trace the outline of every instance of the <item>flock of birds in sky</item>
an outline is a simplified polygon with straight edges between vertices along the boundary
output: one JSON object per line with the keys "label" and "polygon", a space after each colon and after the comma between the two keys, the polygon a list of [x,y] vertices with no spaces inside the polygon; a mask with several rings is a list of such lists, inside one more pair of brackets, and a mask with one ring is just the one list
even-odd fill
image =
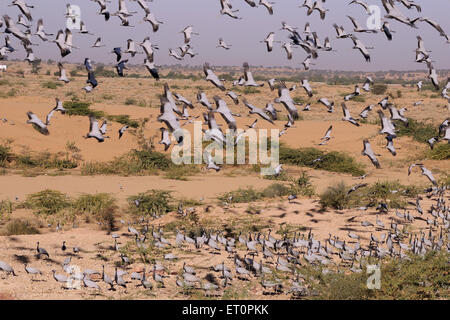
{"label": "flock of birds in sky", "polygon": [[[20,12],[17,23],[7,15],[2,16],[5,26],[4,32],[18,38],[28,54],[26,59],[31,63],[36,59],[33,54],[33,36],[39,37],[42,42],[52,42],[56,44],[63,59],[75,48],[72,37],[72,31],[68,29],[58,31],[54,41],[47,38],[53,34],[45,33],[42,19],[38,20],[36,33],[32,34],[31,27],[33,6],[28,4],[23,0],[14,0],[10,5],[18,8]],[[421,7],[413,2],[406,0],[381,0],[387,14],[381,30],[363,29],[353,17],[348,16],[354,26],[353,33],[347,33],[342,26],[334,25],[338,39],[351,38],[354,44],[353,48],[361,52],[366,61],[370,61],[369,49],[353,34],[384,32],[389,42],[393,37],[393,33],[387,20],[393,20],[416,29],[419,22],[426,22],[435,28],[450,43],[447,35],[438,23],[426,17],[410,18],[404,15],[398,5],[398,1],[408,9],[415,9],[421,13]],[[161,113],[157,120],[166,124],[166,128],[161,128],[161,142],[167,150],[171,143],[170,132],[178,143],[182,145],[183,135],[178,133],[185,124],[192,123],[197,117],[190,117],[188,109],[194,109],[194,104],[179,94],[173,94],[166,83],[161,100]],[[271,91],[278,90],[278,96],[263,108],[250,104],[245,97],[241,99],[251,115],[258,115],[257,119],[248,127],[255,128],[258,119],[270,122],[273,126],[279,112],[273,104],[281,104],[286,108],[288,120],[280,134],[284,135],[299,117],[297,104],[289,93],[297,88],[297,84],[288,89],[284,82],[272,78],[268,82]],[[229,143],[223,131],[215,120],[215,113],[221,115],[235,136],[233,143],[237,144],[244,135],[246,130],[237,129],[235,117],[241,115],[232,112],[224,99],[217,95],[213,97],[215,108],[204,92],[198,91],[197,102],[208,109],[202,114],[209,130],[203,130],[208,137],[221,145]],[[292,46],[299,46],[309,55],[303,62],[305,70],[309,69],[313,59],[317,59],[319,51],[328,52],[333,51],[328,37],[322,45],[317,33],[311,30],[310,24],[306,23],[303,33],[305,38],[293,27],[283,21],[281,29],[288,31],[291,42],[283,42],[288,59],[292,59]],[[116,56],[116,69],[118,76],[123,77],[129,61],[124,55],[134,56],[145,53],[144,65],[156,81],[160,78],[154,60],[154,49],[159,49],[157,45],[152,44],[148,35],[139,45],[144,52],[138,52],[133,39],[127,39],[127,48],[124,52],[121,47],[116,47],[110,52]],[[380,133],[386,135],[387,143],[386,147],[394,157],[397,153],[394,144],[396,136],[396,120],[408,125],[408,121],[405,115],[406,107],[398,109],[386,97],[378,103],[382,109],[378,111],[382,126]],[[108,22],[113,15],[120,18],[122,27],[130,27],[130,19],[139,12],[128,11],[125,0],[118,0],[118,10],[114,11],[106,1],[96,0],[100,8],[99,14]],[[429,71],[429,78],[436,90],[440,90],[438,75],[431,59],[431,52],[426,49],[422,37],[417,35],[416,62],[426,64]],[[239,94],[226,89],[224,80],[217,76],[209,63],[205,63],[203,69],[206,80],[225,93],[235,105],[239,105]],[[56,98],[56,105],[43,121],[33,112],[28,112],[28,123],[33,124],[44,136],[49,134],[48,126],[51,118],[55,112],[66,113],[62,102]],[[190,44],[193,36],[198,35],[191,24],[183,29],[184,43],[180,48],[180,54],[170,49],[170,55],[181,61],[186,55],[195,56]],[[249,65],[246,61],[243,65],[243,75],[233,82],[232,86],[255,87],[262,87],[265,83],[256,83]],[[90,116],[90,129],[85,138],[94,138],[101,142],[105,142],[107,127],[106,121],[100,126],[98,120]],[[87,85],[83,88],[88,94],[100,85],[95,76],[95,70],[89,58],[85,58],[84,65],[87,72]],[[299,7],[307,9],[306,15],[309,16],[317,11],[323,21],[326,17],[325,1],[314,1],[307,0]],[[359,122],[350,113],[345,103],[361,93],[360,87],[356,84],[354,92],[345,96],[341,104],[344,117],[341,119],[359,127]],[[153,32],[157,32],[162,22],[156,19],[145,0],[137,1],[145,15],[144,20],[151,23]],[[439,135],[429,140],[430,147],[441,140],[450,142],[450,127],[446,118],[439,127]],[[362,154],[369,157],[376,169],[381,166],[369,142],[366,138],[363,142],[364,148]],[[220,0],[221,14],[236,18],[235,14],[238,10],[227,0]],[[15,52],[8,35],[5,35],[6,44],[0,51],[0,58]],[[58,62],[59,80],[67,84],[70,80],[62,62]],[[330,113],[334,112],[335,102],[321,96],[316,102],[323,104]],[[275,33],[271,32],[264,41],[268,51],[272,51],[275,40]],[[314,96],[313,90],[307,79],[303,79],[301,85],[310,99]],[[210,154],[205,154],[209,169],[220,170],[220,166],[215,164]],[[364,120],[376,105],[371,104],[363,109],[359,116]],[[359,5],[370,15],[369,5],[361,1],[353,0],[348,5]],[[362,91],[369,92],[374,81],[368,76],[362,87]],[[331,139],[332,125],[318,145],[328,144]],[[448,92],[450,85],[450,78],[440,93],[450,104]],[[259,4],[267,8],[269,14],[273,14],[273,3],[260,0]],[[79,32],[82,36],[91,34],[82,20]],[[230,46],[221,38],[218,46],[228,50]],[[75,19],[68,3],[66,15],[69,19]],[[99,37],[91,47],[98,48],[102,47]],[[129,126],[123,126],[118,134],[120,139]],[[245,0],[252,7],[258,7],[255,1]],[[421,90],[424,82],[419,81],[416,89]],[[302,111],[312,110],[309,102]],[[389,110],[390,117],[386,116],[382,110]],[[187,120],[182,125],[179,120]],[[24,32],[18,25],[25,27]],[[0,28],[4,25],[0,19]],[[177,105],[182,105],[181,111]]]}
{"label": "flock of birds in sky", "polygon": [[[377,217],[375,226],[371,221],[361,221],[361,225],[374,231],[386,231],[377,238],[372,232],[367,246],[360,243],[360,235],[349,231],[346,241],[332,235],[325,241],[318,240],[312,232],[276,239],[270,234],[240,234],[237,240],[212,231],[193,237],[179,230],[172,241],[166,238],[162,229],[153,230],[142,219],[140,232],[129,224],[127,236],[135,239],[136,251],[147,248],[149,238],[155,247],[167,249],[179,247],[216,254],[228,253],[233,267],[226,266],[225,261],[210,268],[223,282],[219,283],[215,276],[199,277],[200,271],[185,264],[176,280],[177,285],[184,288],[199,288],[210,294],[235,281],[244,281],[257,276],[263,288],[303,296],[308,290],[304,284],[304,277],[297,268],[305,263],[327,266],[339,261],[350,266],[353,272],[362,272],[362,264],[366,258],[387,256],[409,259],[405,251],[422,256],[430,250],[439,250],[444,247],[445,238],[443,234],[449,227],[450,207],[445,200],[445,188],[439,187],[432,173],[421,163],[409,165],[408,176],[416,166],[434,185],[426,191],[434,202],[428,211],[421,209],[419,197],[415,207],[420,216],[414,216],[408,211],[395,213],[389,226]],[[197,94],[197,102],[207,109],[202,115],[208,129],[203,132],[219,144],[229,143],[214,116],[219,113],[234,134],[233,144],[237,144],[246,131],[237,129],[235,117],[240,117],[228,107],[227,101],[236,105],[242,102],[256,118],[246,127],[254,129],[260,120],[274,125],[281,111],[274,106],[281,104],[286,109],[288,120],[280,134],[285,135],[299,117],[298,105],[291,96],[291,92],[298,89],[296,84],[289,89],[283,81],[271,78],[267,83],[271,91],[277,91],[277,96],[264,107],[255,106],[226,87],[226,82],[217,75],[209,64],[205,63],[203,69],[206,80],[226,94],[224,98],[216,94],[211,101],[201,89]],[[20,11],[17,22],[6,14],[0,22],[0,30],[5,26],[5,45],[0,50],[0,58],[9,57],[16,51],[8,35],[12,35],[20,41],[27,53],[26,60],[32,63],[35,59],[32,47],[37,36],[42,42],[55,43],[63,59],[75,48],[72,31],[68,29],[57,31],[55,40],[48,39],[52,34],[45,31],[42,19],[38,19],[36,33],[31,32],[33,7],[22,0],[15,0],[10,4]],[[395,37],[388,20],[408,25],[415,31],[421,22],[429,23],[449,43],[449,37],[437,23],[427,17],[409,18],[400,10],[400,4],[421,13],[421,7],[412,1],[380,0],[387,13],[381,30],[366,30],[352,17],[348,16],[355,28],[348,34],[342,26],[334,25],[338,39],[352,39],[355,50],[359,50],[366,61],[370,62],[370,50],[356,37],[355,33],[384,33],[389,42]],[[360,127],[359,119],[365,119],[377,105],[382,107],[377,112],[381,121],[380,133],[386,136],[386,148],[394,157],[397,153],[393,143],[397,135],[396,122],[400,121],[407,125],[406,108],[397,109],[386,96],[376,105],[372,104],[364,108],[356,119],[351,114],[345,103],[356,96],[370,92],[374,81],[370,76],[360,87],[358,83],[353,91],[345,96],[341,104],[344,120],[355,126]],[[166,124],[161,129],[161,142],[167,150],[172,143],[170,135],[197,118],[189,115],[189,109],[195,109],[194,103],[179,94],[171,92],[169,85],[165,84],[158,121]],[[320,53],[333,52],[330,39],[326,38],[323,44],[307,22],[302,35],[295,28],[282,21],[282,29],[288,31],[290,41],[282,44],[288,59],[292,59],[293,47],[301,47],[308,55],[302,63],[307,71]],[[83,282],[85,287],[101,289],[95,275],[112,291],[130,284],[124,278],[127,272],[115,266],[114,277],[108,276],[103,265],[102,271],[88,269],[80,273],[74,273],[69,256],[62,264],[63,269],[70,277],[52,270],[54,280],[64,284],[75,279]],[[147,289],[163,285],[174,274],[160,262],[156,262],[151,269],[151,278],[147,278],[146,270],[130,274],[130,280]],[[415,61],[427,64],[430,79],[436,90],[441,90],[442,97],[449,102],[450,78],[442,88],[429,51],[425,49],[423,40],[419,35]],[[119,18],[121,26],[132,27],[131,20],[138,12],[128,11],[125,0],[119,0],[117,12],[108,1],[95,0],[105,21],[116,23],[111,17]],[[116,46],[110,52],[116,56],[116,69],[118,76],[124,77],[129,54],[132,58],[139,54],[134,40],[128,38],[126,51]],[[50,134],[48,127],[55,112],[66,113],[63,103],[57,98],[55,107],[51,109],[44,121],[31,111],[27,113],[30,123],[44,135]],[[159,47],[151,43],[150,36],[138,44],[145,56],[144,66],[157,81],[160,77],[154,59],[154,50]],[[191,25],[183,29],[184,43],[177,51],[170,48],[169,53],[177,61],[196,54],[190,45],[193,35],[199,35]],[[107,121],[100,125],[97,119],[91,115],[89,131],[85,137],[104,142],[107,137]],[[326,1],[306,0],[300,7],[306,9],[306,17],[317,12],[323,21],[327,16]],[[255,81],[249,65],[245,61],[242,76],[233,82],[233,86],[262,87],[266,84]],[[416,219],[422,219],[429,227],[430,232],[407,236],[398,226],[411,224]],[[157,19],[145,0],[137,0],[146,21],[150,23],[152,32],[157,32],[163,23]],[[87,57],[84,62],[88,77],[84,89],[88,94],[99,87],[91,60]],[[439,127],[439,135],[427,141],[431,148],[440,141],[450,142],[450,119],[445,119]],[[362,155],[369,157],[375,168],[381,168],[378,156],[371,147],[369,140],[364,139]],[[235,19],[242,19],[229,0],[220,0],[220,13]],[[266,280],[274,275],[268,264],[291,279],[290,289],[284,288],[280,279]],[[276,7],[274,2],[245,0],[252,7],[264,6],[271,16]],[[334,113],[335,102],[321,96],[316,101],[326,107],[327,112]],[[59,80],[67,84],[70,80],[62,62],[57,62],[60,73]],[[311,99],[314,95],[314,91],[307,79],[303,79],[300,85]],[[275,42],[275,33],[271,32],[263,41],[270,53]],[[13,275],[18,273],[7,263],[0,260],[0,270]],[[318,144],[325,145],[333,138],[331,125]],[[25,264],[25,272],[35,276],[44,274],[38,269]],[[208,169],[221,170],[208,153],[206,159]],[[51,258],[48,252],[38,244],[36,250],[38,257]],[[352,0],[350,4],[360,6],[369,14],[369,6],[362,1]],[[127,266],[132,262],[122,251],[120,257],[123,266]],[[380,214],[388,214],[388,205],[382,203],[377,209]],[[120,251],[117,234],[113,234],[114,244],[110,250]],[[82,36],[91,34],[83,21],[79,32]],[[228,50],[232,47],[220,37],[218,47]],[[168,261],[177,259],[177,255],[168,252],[163,258]],[[93,44],[94,49],[104,47],[99,36]],[[118,131],[119,139],[127,131],[128,125]],[[180,204],[178,214],[185,215],[187,210]],[[178,145],[183,142],[182,135],[174,135]],[[81,256],[80,249],[76,247],[72,249],[75,256]],[[348,192],[354,192],[365,184],[358,184]],[[67,253],[66,241],[61,248],[63,254]],[[281,165],[274,169],[276,175],[282,171]],[[302,111],[312,110],[309,102]],[[416,84],[420,91],[423,85],[422,80]],[[73,18],[69,9],[65,16]],[[384,110],[389,110],[390,116],[385,115]]]}

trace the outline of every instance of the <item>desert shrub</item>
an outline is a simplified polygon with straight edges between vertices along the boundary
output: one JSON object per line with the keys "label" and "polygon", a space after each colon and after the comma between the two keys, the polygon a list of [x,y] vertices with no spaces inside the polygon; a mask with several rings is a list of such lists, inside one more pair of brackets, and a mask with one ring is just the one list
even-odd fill
{"label": "desert shrub", "polygon": [[88,162],[83,165],[81,169],[82,175],[92,175],[101,174],[110,175],[115,174],[127,176],[132,175],[154,174],[158,170],[165,171],[172,167],[172,162],[163,154],[155,151],[147,150],[131,150],[128,154],[118,157],[111,161],[107,162]]}
{"label": "desert shrub", "polygon": [[350,99],[351,101],[363,103],[367,101],[366,100],[365,97],[361,95],[356,95],[358,96],[355,96]]}
{"label": "desert shrub", "polygon": [[39,230],[35,227],[31,225],[29,221],[25,221],[17,219],[15,219],[7,224],[6,226],[6,230],[5,234],[9,236],[16,235],[39,234]]}
{"label": "desert shrub", "polygon": [[104,65],[98,65],[95,71],[96,76],[99,77],[118,77],[118,75],[112,70],[105,69]]}
{"label": "desert shrub", "polygon": [[96,194],[86,194],[80,195],[77,199],[73,201],[73,207],[77,212],[82,213],[96,214],[105,210],[116,206],[116,199],[111,195],[107,193],[100,193]]}
{"label": "desert shrub", "polygon": [[297,194],[297,190],[293,184],[274,183],[261,190],[256,190],[252,187],[240,188],[236,190],[225,193],[219,196],[218,200],[222,202],[233,203],[244,203],[256,201],[266,198],[273,198],[277,197],[286,196],[294,193]]}
{"label": "desert shrub", "polygon": [[6,79],[0,79],[0,86],[7,86],[11,85],[10,81]]}
{"label": "desert shrub", "polygon": [[50,81],[46,81],[48,82],[44,82],[41,84],[42,88],[54,89],[58,89],[57,88],[62,86],[62,84],[58,82]]}
{"label": "desert shrub", "polygon": [[112,100],[114,97],[114,95],[109,94],[105,94],[101,97],[105,100]]}
{"label": "desert shrub", "polygon": [[130,126],[132,128],[136,128],[139,126],[139,122],[136,120],[132,120],[129,115],[108,115],[106,118],[111,121],[113,121],[117,122],[121,124]]}
{"label": "desert shrub", "polygon": [[[162,215],[167,213],[173,210],[173,206],[170,204],[171,200],[171,191],[153,189],[128,198],[129,206],[131,212],[140,215],[154,215],[152,214]],[[137,207],[135,203],[135,199],[140,203]]]}
{"label": "desert shrub", "polygon": [[300,96],[295,96],[294,98],[293,96],[293,101],[298,104],[305,104],[307,100],[304,97]]}
{"label": "desert shrub", "polygon": [[105,113],[101,111],[96,111],[90,110],[90,103],[88,102],[84,102],[73,100],[71,101],[65,101],[64,103],[64,107],[67,111],[68,116],[69,115],[91,116],[93,116],[97,118],[101,118],[105,116]]}
{"label": "desert shrub", "polygon": [[55,169],[72,169],[77,167],[78,163],[74,160],[67,157],[63,158],[55,154],[52,154],[48,152],[43,152],[36,154],[20,154],[14,156],[14,161],[18,167],[27,168],[32,168]]}
{"label": "desert shrub", "polygon": [[3,219],[8,216],[13,212],[13,205],[11,201],[9,200],[3,200],[1,201],[0,202],[0,220]]}
{"label": "desert shrub", "polygon": [[408,118],[409,122],[408,127],[402,122],[396,122],[397,126],[397,136],[410,136],[415,140],[419,142],[426,143],[429,139],[438,135],[438,131],[437,127],[436,127],[431,124],[421,122],[414,119]]}
{"label": "desert shrub", "polygon": [[32,209],[36,215],[52,215],[60,212],[65,209],[69,208],[71,204],[69,198],[64,194],[58,191],[48,189],[32,194],[28,195],[23,205],[25,208]]}
{"label": "desert shrub", "polygon": [[83,194],[73,201],[73,209],[76,211],[74,212],[86,214],[93,216],[95,220],[101,223],[102,227],[108,231],[114,230],[115,226],[115,212],[117,208],[116,199],[112,195],[105,193],[99,193],[97,194]]}
{"label": "desert shrub", "polygon": [[262,198],[272,198],[290,195],[291,194],[295,192],[291,186],[280,183],[274,183],[262,190],[261,195]]}
{"label": "desert shrub", "polygon": [[134,157],[141,165],[144,170],[151,169],[157,169],[166,170],[172,166],[172,161],[163,154],[159,152],[148,150],[135,150],[131,153]]}
{"label": "desert shrub", "polygon": [[[450,144],[447,143],[445,144],[436,145],[433,149],[428,151],[427,153],[427,157],[431,159],[438,160],[446,160],[450,159]],[[1,156],[0,158],[0,165],[1,163]]]}
{"label": "desert shrub", "polygon": [[200,172],[199,166],[191,165],[173,165],[171,166],[165,170],[165,177],[169,179],[176,180],[182,180],[186,181],[188,176],[190,176]]}
{"label": "desert shrub", "polygon": [[79,70],[71,70],[69,73],[71,77],[78,77],[83,76],[77,71]]}
{"label": "desert shrub", "polygon": [[[397,181],[389,181],[378,181],[370,186],[362,190],[360,194],[361,200],[371,204],[374,206],[378,205],[382,201],[388,204],[392,208],[403,208],[407,205],[406,197],[416,197],[420,192],[419,188],[412,186],[405,186],[401,184]],[[358,190],[357,190],[355,194],[358,194]]]}
{"label": "desert shrub", "polygon": [[0,92],[0,98],[7,98],[16,96],[18,92],[18,90],[14,88],[11,88],[9,91],[5,92]]}
{"label": "desert shrub", "polygon": [[372,93],[376,95],[384,95],[387,90],[388,86],[385,84],[374,84],[372,88]]}
{"label": "desert shrub", "polygon": [[304,171],[302,171],[300,176],[296,181],[297,194],[299,194],[305,196],[313,196],[315,192],[314,187],[311,181],[311,177]]}
{"label": "desert shrub", "polygon": [[[327,153],[315,148],[306,148],[294,149],[281,145],[279,150],[280,162],[300,166],[304,166],[328,171],[346,173],[356,176],[364,174],[364,171],[361,164],[359,164],[351,157],[343,153],[334,151]],[[313,161],[320,158],[320,161]]]}
{"label": "desert shrub", "polygon": [[346,186],[342,181],[338,183],[330,186],[320,195],[320,202],[319,202],[324,209],[329,207],[340,210],[350,207],[350,199],[347,193],[350,187]]}
{"label": "desert shrub", "polygon": [[367,279],[366,268],[364,265],[361,273],[342,273],[318,274],[317,279],[319,280],[318,284],[312,284],[313,288],[319,294],[313,299],[340,300],[365,300],[369,299],[386,300],[414,300],[437,299],[448,299],[449,295],[448,284],[449,284],[448,265],[449,253],[430,251],[424,257],[418,256],[412,256],[410,261],[395,259],[389,259],[384,261],[380,264],[381,272],[381,288],[378,290],[369,290],[366,285]]}
{"label": "desert shrub", "polygon": [[3,145],[0,145],[0,167],[6,167],[7,164],[12,161],[12,158],[13,154],[11,153],[11,149],[9,145],[5,144],[1,144]]}
{"label": "desert shrub", "polygon": [[126,105],[135,105],[137,104],[137,100],[134,98],[126,98],[125,102],[123,103]]}
{"label": "desert shrub", "polygon": [[231,191],[223,194],[218,197],[218,200],[229,203],[243,203],[255,201],[260,200],[262,197],[261,192],[260,192],[256,190],[252,187],[249,187],[245,188],[240,188],[237,190]]}

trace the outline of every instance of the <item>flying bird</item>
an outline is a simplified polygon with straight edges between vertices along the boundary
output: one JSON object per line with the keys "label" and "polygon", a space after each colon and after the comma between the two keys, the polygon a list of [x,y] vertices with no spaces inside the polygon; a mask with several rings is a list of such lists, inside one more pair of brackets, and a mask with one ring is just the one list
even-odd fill
{"label": "flying bird", "polygon": [[244,97],[242,100],[245,106],[250,109],[249,113],[252,114],[257,114],[262,118],[267,121],[273,124],[274,124],[273,120],[265,113],[263,109],[256,107],[249,103],[248,102]]}
{"label": "flying bird", "polygon": [[29,120],[27,120],[28,125],[29,124],[32,124],[38,131],[44,135],[49,135],[49,131],[46,124],[36,116],[33,112],[29,111],[27,114]]}
{"label": "flying bird", "polygon": [[215,86],[221,90],[224,91],[226,90],[222,82],[214,73],[210,67],[208,63],[205,63],[203,69],[204,73],[206,77],[206,80],[210,82]]}
{"label": "flying bird", "polygon": [[346,103],[342,103],[342,108],[344,116],[342,119],[343,121],[347,121],[356,126],[360,126],[360,124],[351,116],[349,111],[345,104]]}
{"label": "flying bird", "polygon": [[364,156],[368,156],[374,166],[378,169],[382,168],[381,167],[375,153],[374,153],[368,140],[364,138],[363,142],[364,150],[363,148],[362,155]]}

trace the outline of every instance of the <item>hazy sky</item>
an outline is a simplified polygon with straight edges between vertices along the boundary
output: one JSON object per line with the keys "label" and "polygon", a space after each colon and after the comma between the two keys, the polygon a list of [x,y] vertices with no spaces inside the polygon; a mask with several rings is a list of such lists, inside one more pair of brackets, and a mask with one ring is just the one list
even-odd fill
{"label": "hazy sky", "polygon": [[[270,16],[265,7],[252,8],[243,0],[230,0],[234,9],[240,10],[237,14],[243,20],[236,20],[229,17],[220,15],[220,0],[154,0],[147,4],[158,19],[164,22],[158,32],[154,33],[149,23],[142,21],[144,14],[136,1],[126,0],[128,11],[139,11],[130,20],[134,28],[121,27],[119,17],[113,17],[107,22],[98,14],[99,4],[89,0],[25,0],[36,8],[30,10],[34,18],[32,31],[35,32],[37,19],[43,18],[46,32],[55,33],[66,26],[65,10],[67,2],[81,7],[81,18],[85,23],[89,31],[95,33],[95,36],[78,34],[74,29],[74,45],[79,47],[63,60],[55,43],[44,43],[35,36],[33,42],[40,44],[34,48],[35,56],[45,60],[50,58],[59,61],[82,62],[86,56],[105,63],[114,62],[115,56],[107,53],[114,47],[121,46],[125,51],[127,38],[133,38],[138,44],[148,35],[153,43],[159,45],[160,50],[155,53],[155,64],[177,64],[198,65],[208,62],[212,65],[241,65],[246,60],[252,65],[300,67],[306,53],[300,48],[295,48],[293,60],[287,60],[286,54],[280,43],[275,44],[274,52],[268,53],[262,40],[273,30],[276,34],[276,40],[287,41],[289,32],[280,30],[282,20],[302,31],[306,22],[310,22],[312,30],[317,32],[322,42],[328,35],[336,52],[320,52],[319,57],[312,68],[319,69],[376,71],[374,70],[406,70],[427,69],[424,64],[415,63],[416,35],[422,35],[426,48],[431,51],[437,69],[450,69],[450,44],[434,29],[424,22],[418,23],[419,29],[414,29],[395,21],[390,20],[391,28],[396,31],[393,41],[389,42],[383,34],[357,34],[358,38],[367,46],[375,48],[371,52],[372,62],[367,63],[359,52],[352,49],[353,43],[350,39],[336,39],[333,23],[343,25],[346,31],[351,32],[354,27],[345,15],[350,15],[357,19],[364,28],[368,15],[360,5],[347,5],[351,0],[327,0],[324,6],[329,9],[324,20],[320,20],[317,10],[310,17],[306,16],[306,8],[298,8],[304,1],[296,0],[274,0],[274,15]],[[449,17],[450,7],[450,0],[416,0],[422,7],[422,12],[418,13],[415,9],[408,10],[399,3],[401,10],[409,17],[426,16],[438,22],[446,32],[450,33]],[[180,32],[186,25],[193,25],[199,36],[194,35],[191,43],[195,52],[200,54],[193,58],[186,56],[182,62],[168,56],[168,48],[177,48],[183,44],[183,36]],[[0,0],[0,14],[7,14],[16,20],[19,13],[18,7],[7,7],[11,0]],[[26,53],[15,38],[14,45],[20,51],[9,56],[23,59]],[[97,36],[101,36],[107,47],[101,48],[90,48]],[[230,51],[216,47],[220,37],[233,46]],[[118,0],[113,0],[107,4],[110,12],[118,11]],[[136,64],[143,62],[144,55],[137,55],[129,61]],[[380,5],[382,14],[386,14],[381,5],[381,0],[365,0],[369,4]]]}

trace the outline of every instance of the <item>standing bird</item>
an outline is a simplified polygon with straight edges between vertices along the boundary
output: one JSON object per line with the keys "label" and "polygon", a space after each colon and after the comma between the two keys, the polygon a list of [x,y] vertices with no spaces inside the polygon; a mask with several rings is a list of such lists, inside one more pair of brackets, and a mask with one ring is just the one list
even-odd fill
{"label": "standing bird", "polygon": [[41,243],[37,242],[37,245],[36,250],[38,254],[39,259],[41,255],[43,255],[47,257],[48,260],[49,256],[49,255],[46,249],[40,247],[39,244]]}

